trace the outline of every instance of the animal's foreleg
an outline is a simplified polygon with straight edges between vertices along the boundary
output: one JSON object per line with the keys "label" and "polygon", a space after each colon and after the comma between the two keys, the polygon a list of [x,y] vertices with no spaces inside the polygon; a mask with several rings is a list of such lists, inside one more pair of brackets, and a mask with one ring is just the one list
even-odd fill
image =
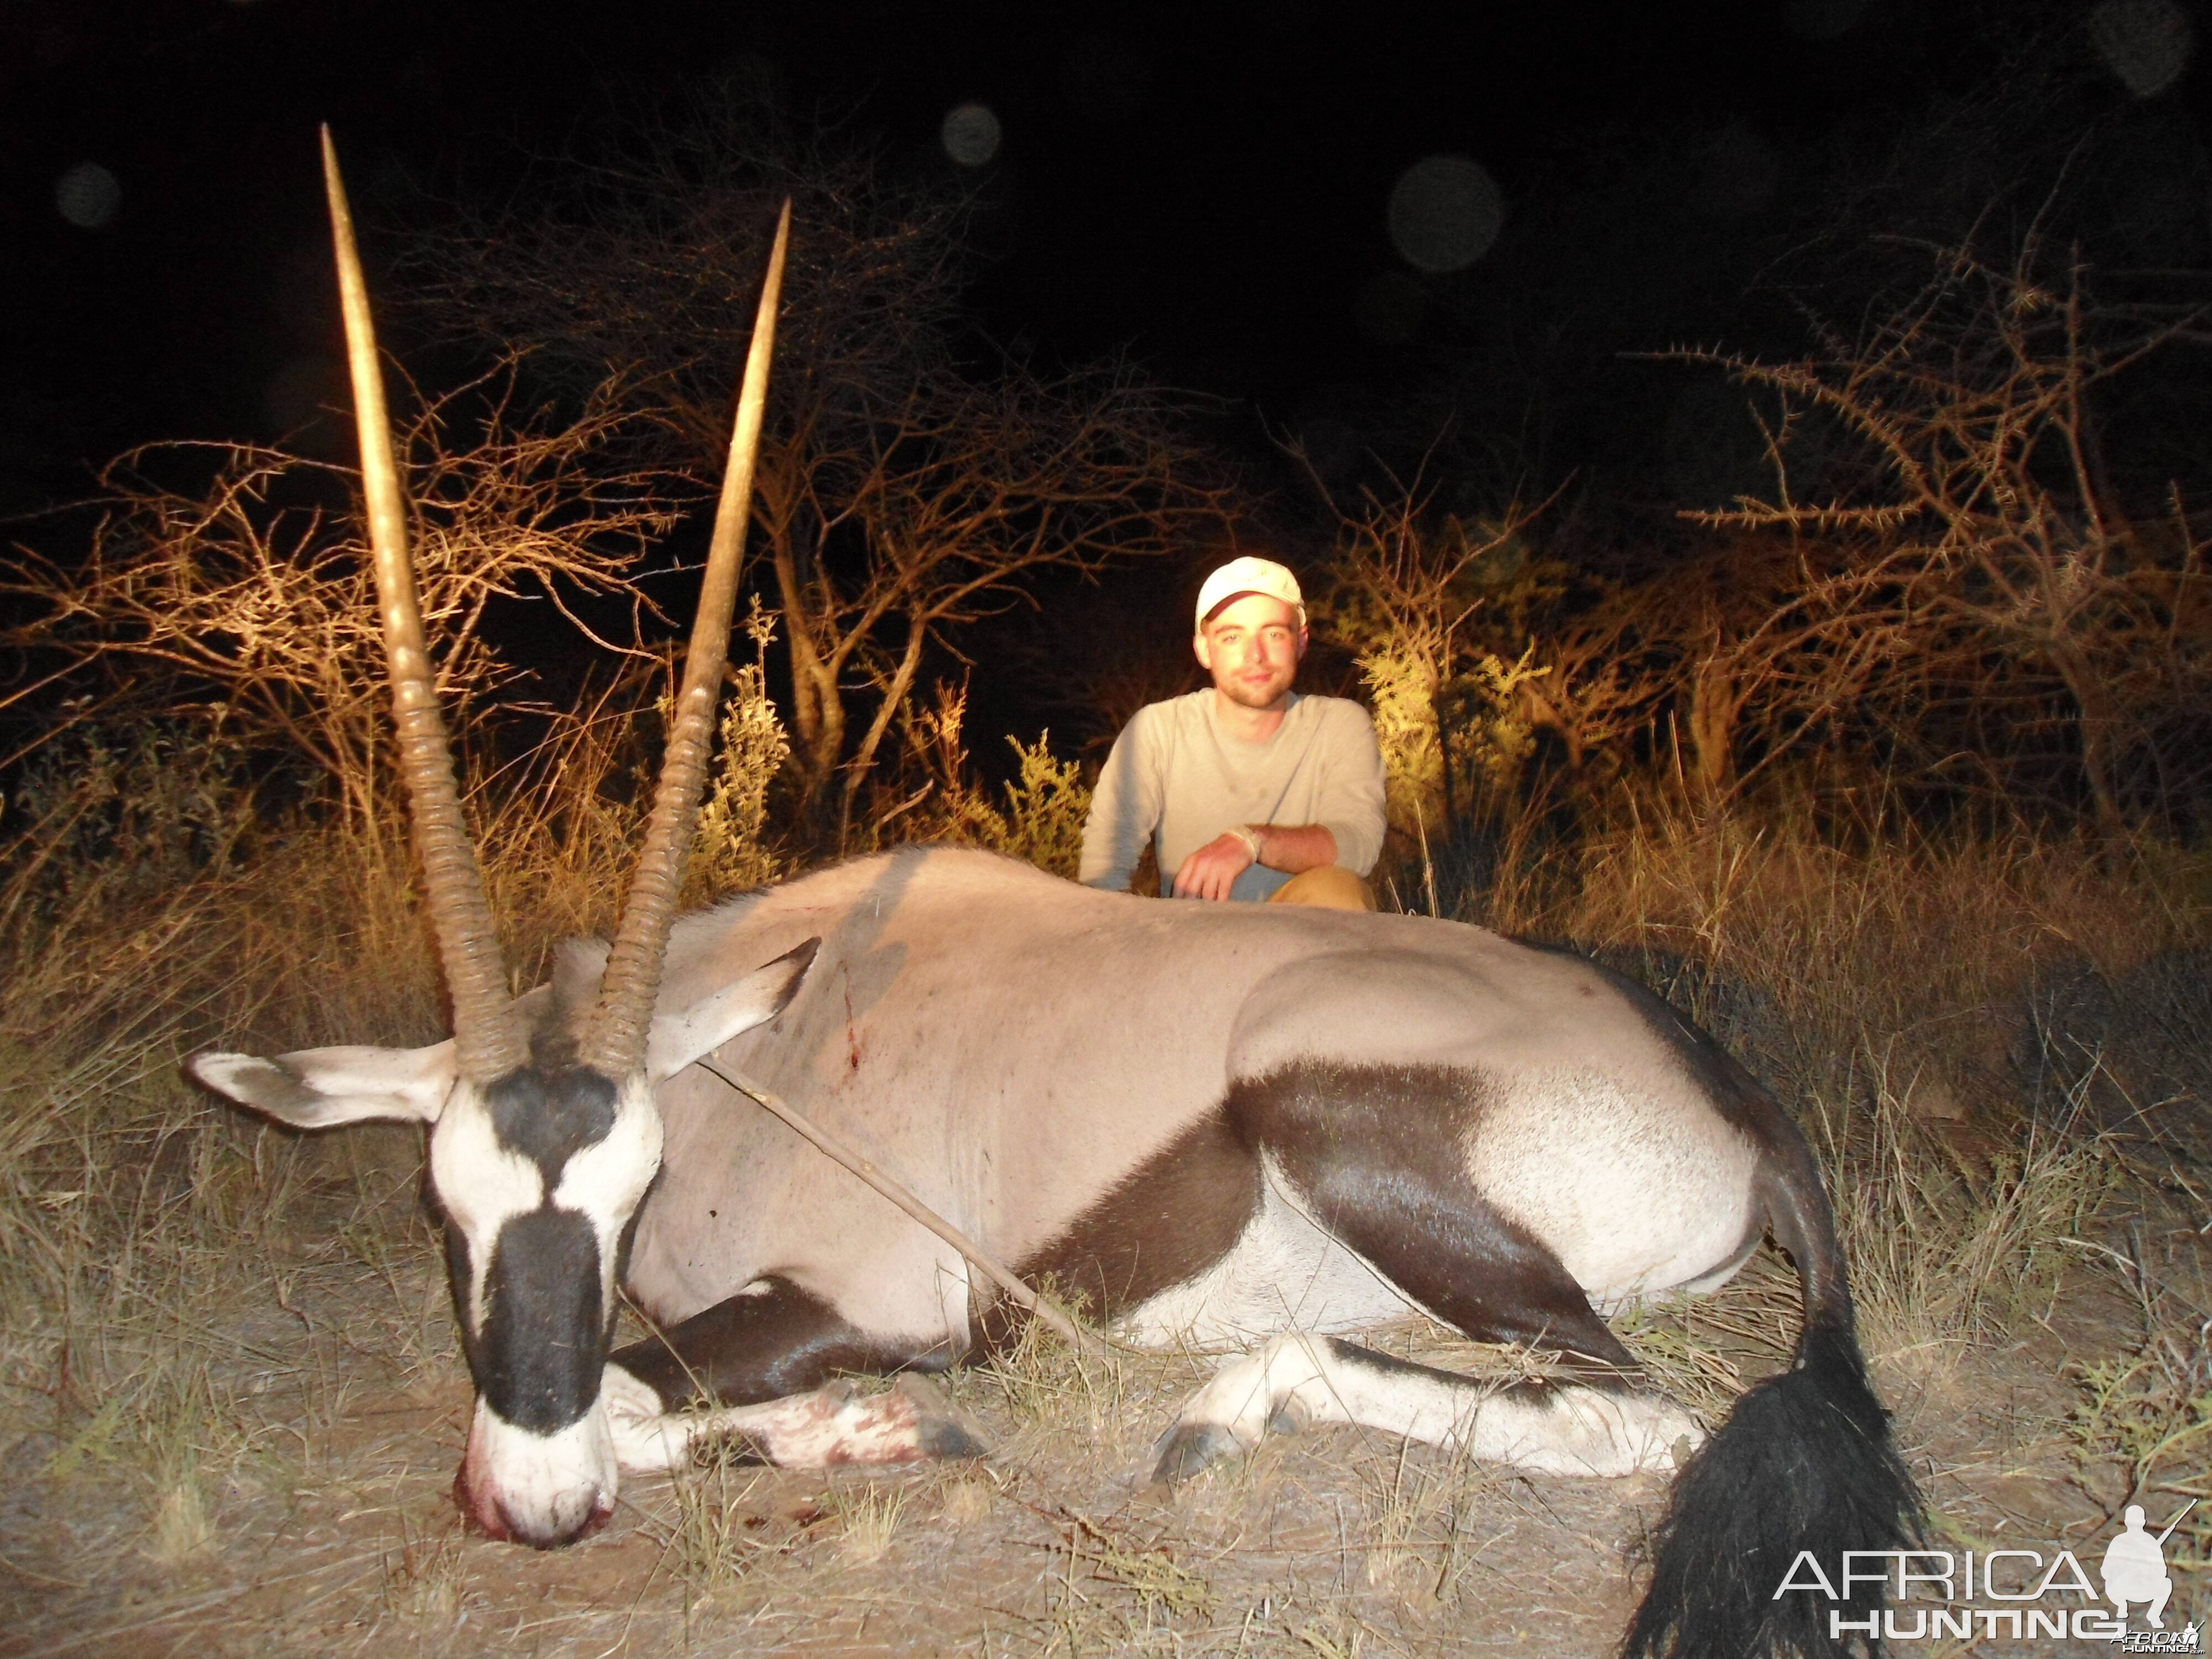
{"label": "animal's foreleg", "polygon": [[679,1412],[666,1411],[658,1393],[617,1364],[609,1364],[602,1383],[618,1462],[626,1472],[653,1472],[688,1466],[713,1447],[732,1448],[744,1458],[788,1468],[822,1468],[848,1464],[892,1464],[939,1458],[981,1456],[987,1449],[970,1419],[951,1405],[934,1384],[915,1374],[903,1375],[884,1393],[862,1398],[848,1386],[834,1384],[801,1395],[750,1405]]}
{"label": "animal's foreleg", "polygon": [[894,1463],[936,1457],[979,1455],[984,1449],[980,1431],[922,1377],[904,1370],[890,1392],[862,1398],[842,1378],[855,1373],[941,1368],[948,1357],[944,1347],[871,1335],[843,1317],[829,1301],[780,1277],[769,1276],[727,1299],[617,1353],[605,1370],[604,1386],[619,1462],[625,1469],[654,1470],[682,1466],[714,1443],[736,1443],[740,1452],[780,1466],[809,1468],[848,1463]]}

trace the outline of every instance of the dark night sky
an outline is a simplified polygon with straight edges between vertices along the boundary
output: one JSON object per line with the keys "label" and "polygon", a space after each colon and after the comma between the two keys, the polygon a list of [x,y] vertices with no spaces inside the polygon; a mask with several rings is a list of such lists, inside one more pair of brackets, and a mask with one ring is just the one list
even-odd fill
{"label": "dark night sky", "polygon": [[[270,437],[299,412],[303,361],[328,350],[331,306],[312,137],[318,119],[333,124],[373,220],[398,179],[434,181],[556,147],[607,98],[706,70],[769,74],[787,107],[832,109],[896,165],[946,169],[938,125],[963,100],[989,105],[1005,135],[988,172],[989,264],[971,296],[985,327],[1066,357],[1127,346],[1179,382],[1258,398],[1279,419],[1326,387],[1400,382],[1480,333],[1462,287],[1409,276],[1385,229],[1392,181],[1423,155],[1455,152],[1487,167],[1504,195],[1506,226],[1486,266],[1592,292],[1648,343],[1729,328],[1742,274],[1724,251],[1746,216],[1788,217],[1799,157],[1842,134],[1904,130],[1972,84],[2014,15],[2093,60],[2082,7],[1933,0],[1778,0],[1765,4],[1326,6],[1306,0],[1055,8],[1012,4],[523,5],[493,0],[16,0],[0,6],[1,277],[8,299],[0,404],[0,487],[11,506],[80,487],[82,463],[152,437]],[[112,173],[121,192],[106,224],[72,226],[57,207],[58,180],[85,161]],[[1657,199],[1736,187],[1704,176],[1748,144],[1749,205],[1700,214]],[[2193,110],[2201,67],[2157,92],[2161,107]],[[1589,206],[1643,195],[1644,217]]]}

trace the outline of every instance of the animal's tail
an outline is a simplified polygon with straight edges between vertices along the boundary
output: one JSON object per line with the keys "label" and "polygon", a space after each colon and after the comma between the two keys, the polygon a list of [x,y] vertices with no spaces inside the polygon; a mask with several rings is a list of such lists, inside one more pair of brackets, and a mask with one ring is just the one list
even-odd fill
{"label": "animal's tail", "polygon": [[1842,1592],[1842,1552],[1911,1548],[1921,1540],[1922,1512],[1917,1490],[1889,1436],[1888,1415],[1873,1392],[1856,1339],[1851,1302],[1832,1210],[1803,1137],[1768,1100],[1760,1180],[1772,1235],[1796,1262],[1803,1291],[1806,1321],[1792,1368],[1753,1387],[1680,1473],[1652,1542],[1652,1583],[1622,1644],[1623,1659],[1765,1659],[1768,1656],[1831,1656],[1879,1647],[1864,1634],[1882,1607],[1881,1590],[1855,1584],[1842,1601],[1815,1589],[1776,1593],[1786,1578],[1810,1585],[1814,1574],[1791,1571],[1802,1552],[1809,1552],[1825,1581]]}

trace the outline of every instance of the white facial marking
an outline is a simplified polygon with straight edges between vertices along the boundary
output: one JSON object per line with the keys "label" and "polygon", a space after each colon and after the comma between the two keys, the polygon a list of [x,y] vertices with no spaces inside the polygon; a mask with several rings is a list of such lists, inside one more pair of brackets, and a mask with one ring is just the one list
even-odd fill
{"label": "white facial marking", "polygon": [[662,1123],[649,1082],[641,1075],[635,1075],[618,1086],[615,1121],[605,1137],[573,1154],[563,1166],[552,1200],[557,1207],[585,1215],[592,1223],[599,1242],[603,1307],[611,1307],[615,1267],[622,1232],[658,1170],[662,1153]]}
{"label": "white facial marking", "polygon": [[507,1221],[539,1208],[544,1197],[543,1176],[535,1163],[501,1144],[489,1111],[471,1089],[464,1084],[442,1115],[431,1137],[431,1175],[439,1200],[466,1241],[472,1263],[466,1312],[471,1331],[481,1334],[485,1318],[489,1255],[491,1244]]}

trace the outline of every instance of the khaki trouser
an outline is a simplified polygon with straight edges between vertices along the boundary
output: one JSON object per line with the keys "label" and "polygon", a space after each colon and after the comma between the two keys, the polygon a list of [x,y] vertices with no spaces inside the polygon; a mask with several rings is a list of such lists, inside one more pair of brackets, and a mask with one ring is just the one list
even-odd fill
{"label": "khaki trouser", "polygon": [[1294,876],[1270,896],[1269,902],[1357,911],[1375,911],[1379,908],[1373,888],[1361,877],[1340,866],[1329,866],[1311,869]]}

